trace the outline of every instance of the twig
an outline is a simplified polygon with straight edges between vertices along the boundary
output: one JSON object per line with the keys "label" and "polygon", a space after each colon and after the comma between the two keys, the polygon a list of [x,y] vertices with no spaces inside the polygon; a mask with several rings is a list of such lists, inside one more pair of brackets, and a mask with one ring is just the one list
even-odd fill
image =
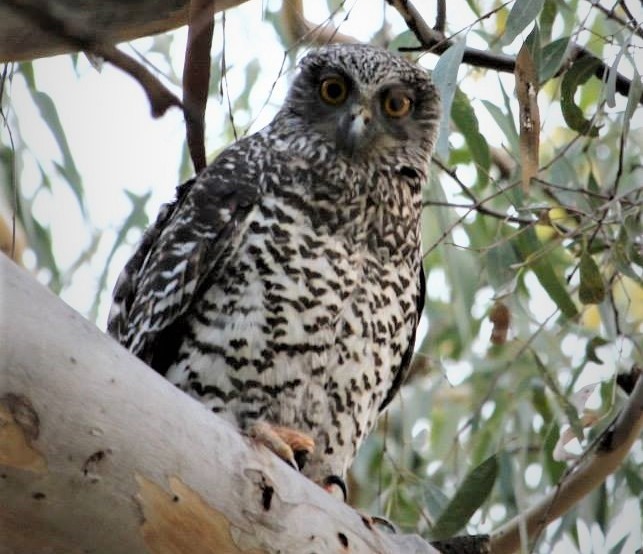
{"label": "twig", "polygon": [[530,536],[535,538],[548,523],[557,519],[603,482],[612,473],[619,467],[643,428],[643,379],[639,378],[627,403],[614,420],[585,453],[574,467],[570,468],[562,478],[557,487],[538,503],[503,526],[491,535],[491,552],[498,554],[513,552],[520,547],[519,531],[519,520],[524,519]]}
{"label": "twig", "polygon": [[[452,45],[452,40],[430,28],[409,0],[385,0],[391,5],[396,8],[420,43],[421,47],[405,48],[400,48],[401,51],[429,51],[436,54],[441,54]],[[515,57],[466,47],[463,56],[463,63],[476,67],[491,69],[502,72],[513,73],[515,68]],[[617,73],[615,90],[627,98],[631,87],[631,80]],[[573,61],[583,56],[597,58],[586,49],[574,43],[570,51],[569,61]],[[611,69],[603,61],[599,59],[600,63],[595,72],[595,76],[602,80]],[[643,104],[643,94],[638,102]]]}
{"label": "twig", "polygon": [[[517,217],[493,210],[484,206],[484,202],[489,201],[492,197],[480,200],[470,191],[458,176],[455,169],[451,169],[436,159],[432,160],[437,166],[454,180],[464,195],[472,201],[472,205],[459,205],[447,204],[453,207],[467,208],[471,211],[476,211],[481,214],[490,216],[505,221],[509,221],[525,225],[530,225],[534,223],[534,220]],[[425,201],[422,206],[433,205],[439,205],[439,203],[431,201]]]}
{"label": "twig", "polygon": [[144,90],[150,103],[152,115],[157,118],[162,115],[172,106],[182,107],[180,100],[173,94],[150,72],[142,65],[133,58],[119,50],[115,46],[98,42],[91,36],[91,30],[87,31],[76,27],[73,22],[64,20],[46,9],[47,4],[43,4],[34,0],[5,0],[7,5],[21,15],[28,19],[44,32],[54,35],[67,42],[76,49],[90,52],[104,59],[136,79]]}
{"label": "twig", "polygon": [[183,83],[183,101],[186,129],[187,142],[194,168],[197,173],[206,166],[205,141],[205,113],[209,88],[211,59],[210,54],[214,28],[215,0],[191,0],[189,10],[189,22],[187,43],[184,60]]}
{"label": "twig", "polygon": [[307,42],[318,45],[324,45],[330,43],[355,43],[360,42],[355,38],[341,33],[331,24],[316,24],[305,18],[303,11],[303,0],[290,0],[283,3],[281,15],[283,24],[292,41],[295,42]]}
{"label": "twig", "polygon": [[436,22],[433,29],[443,34],[444,34],[446,26],[446,0],[437,0],[436,13]]}
{"label": "twig", "polygon": [[[618,23],[624,27],[626,27],[636,35],[643,39],[643,30],[638,25],[636,21],[632,16],[632,14],[627,14],[631,21],[628,21],[622,18],[615,13],[614,8],[608,9],[602,5],[598,0],[587,0],[592,6],[602,12],[606,18],[610,19]],[[619,2],[618,4],[628,12],[627,7],[624,2]]]}

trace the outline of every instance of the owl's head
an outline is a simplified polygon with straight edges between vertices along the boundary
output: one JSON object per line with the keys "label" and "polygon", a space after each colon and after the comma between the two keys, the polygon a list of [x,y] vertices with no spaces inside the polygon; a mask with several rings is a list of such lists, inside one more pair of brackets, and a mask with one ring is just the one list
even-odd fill
{"label": "owl's head", "polygon": [[352,158],[369,157],[376,153],[394,156],[402,152],[427,159],[432,149],[437,131],[440,108],[438,94],[426,70],[402,58],[384,50],[365,45],[350,45],[342,44],[323,47],[306,55],[299,64],[299,73],[292,86],[284,109],[318,133],[342,154]]}

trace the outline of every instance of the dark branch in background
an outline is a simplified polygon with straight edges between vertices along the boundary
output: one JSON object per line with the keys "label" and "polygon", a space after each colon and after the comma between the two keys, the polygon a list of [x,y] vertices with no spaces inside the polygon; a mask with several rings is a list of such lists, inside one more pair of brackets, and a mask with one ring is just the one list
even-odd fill
{"label": "dark branch in background", "polygon": [[[386,0],[388,4],[394,7],[404,19],[408,26],[422,46],[409,48],[400,48],[401,51],[426,51],[436,54],[441,54],[451,46],[452,41],[442,33],[429,27],[410,0]],[[515,68],[515,57],[489,52],[467,47],[464,52],[463,63],[476,67],[491,69],[503,72],[513,73]],[[580,45],[574,44],[571,48],[569,56],[569,62],[585,56],[599,60],[600,64],[595,72],[596,77],[602,80],[606,77],[611,68]],[[617,73],[616,82],[616,92],[628,97],[632,81]],[[638,102],[643,104],[643,94]]]}
{"label": "dark branch in background", "polygon": [[446,26],[446,0],[437,0],[437,7],[436,22],[434,28],[434,30],[440,33],[444,34]]}
{"label": "dark branch in background", "polygon": [[639,37],[643,39],[643,31],[636,20],[629,11],[624,2],[618,2],[618,4],[625,12],[629,16],[629,21],[622,18],[615,13],[615,5],[612,9],[608,9],[600,4],[597,0],[587,0],[592,6],[602,12],[607,18],[612,20],[625,27]]}
{"label": "dark branch in background", "polygon": [[209,88],[211,58],[210,54],[214,28],[215,0],[191,0],[189,8],[189,22],[187,42],[184,61],[183,82],[183,102],[187,143],[196,174],[206,166],[205,141],[205,113]]}
{"label": "dark branch in background", "polygon": [[132,76],[143,88],[150,102],[152,115],[159,118],[172,106],[181,107],[181,101],[173,94],[150,72],[142,65],[133,58],[119,50],[114,46],[96,42],[92,37],[90,32],[76,28],[73,24],[58,17],[46,9],[46,4],[32,0],[28,1],[6,0],[5,4],[21,15],[27,18],[44,32],[52,34],[63,39],[76,49],[88,52],[100,57]]}

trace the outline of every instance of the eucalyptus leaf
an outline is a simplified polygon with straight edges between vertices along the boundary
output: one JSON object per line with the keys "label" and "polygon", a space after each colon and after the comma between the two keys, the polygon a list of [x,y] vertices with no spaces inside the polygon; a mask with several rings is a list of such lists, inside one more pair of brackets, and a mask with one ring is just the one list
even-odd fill
{"label": "eucalyptus leaf", "polygon": [[581,109],[575,102],[574,96],[579,86],[587,82],[601,64],[600,60],[592,56],[584,56],[577,59],[568,71],[564,74],[561,86],[561,109],[565,120],[568,126],[573,130],[585,135],[594,137],[598,136],[598,130],[591,121],[585,118]]}
{"label": "eucalyptus leaf", "polygon": [[465,526],[475,512],[484,502],[490,493],[498,475],[498,462],[497,455],[492,455],[475,468],[467,475],[455,494],[438,519],[431,531],[432,538],[439,540],[453,536]]}
{"label": "eucalyptus leaf", "polygon": [[462,61],[466,44],[465,40],[456,40],[441,56],[437,63],[433,72],[433,80],[440,95],[442,106],[442,112],[439,130],[438,140],[436,146],[436,154],[445,161],[448,157],[449,145],[449,135],[451,116],[451,108],[456,90],[458,71]]}
{"label": "eucalyptus leaf", "polygon": [[502,43],[506,45],[510,44],[525,28],[537,18],[544,5],[544,0],[516,0],[512,7],[507,19],[504,33],[502,37]]}
{"label": "eucalyptus leaf", "polygon": [[473,160],[475,164],[478,177],[477,183],[480,188],[486,186],[489,180],[489,174],[491,162],[489,147],[484,135],[480,133],[478,120],[467,96],[458,88],[455,94],[451,111],[451,116],[455,125],[462,134],[469,149]]}

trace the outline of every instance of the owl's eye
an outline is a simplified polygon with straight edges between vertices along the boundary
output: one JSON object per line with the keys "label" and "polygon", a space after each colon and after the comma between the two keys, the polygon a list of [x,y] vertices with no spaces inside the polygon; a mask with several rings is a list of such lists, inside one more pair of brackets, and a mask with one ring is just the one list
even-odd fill
{"label": "owl's eye", "polygon": [[396,90],[389,90],[383,98],[383,109],[386,115],[393,118],[401,118],[405,116],[410,112],[412,105],[412,100],[407,94],[402,91]]}
{"label": "owl's eye", "polygon": [[320,96],[323,101],[331,105],[337,106],[343,103],[346,99],[348,95],[348,88],[346,82],[341,77],[335,76],[325,78],[321,83],[320,88]]}

